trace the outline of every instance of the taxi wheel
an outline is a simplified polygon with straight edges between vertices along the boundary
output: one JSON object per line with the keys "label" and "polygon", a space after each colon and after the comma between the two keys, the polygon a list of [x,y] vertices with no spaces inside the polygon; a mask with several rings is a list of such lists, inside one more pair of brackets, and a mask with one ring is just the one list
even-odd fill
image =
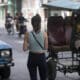
{"label": "taxi wheel", "polygon": [[55,80],[56,76],[56,62],[55,64],[54,60],[51,60],[47,62],[48,70],[48,80]]}
{"label": "taxi wheel", "polygon": [[79,77],[80,75],[80,60],[79,63],[77,70]]}
{"label": "taxi wheel", "polygon": [[8,79],[10,76],[10,71],[11,73],[10,67],[4,67],[3,70],[2,75],[1,73],[2,79]]}

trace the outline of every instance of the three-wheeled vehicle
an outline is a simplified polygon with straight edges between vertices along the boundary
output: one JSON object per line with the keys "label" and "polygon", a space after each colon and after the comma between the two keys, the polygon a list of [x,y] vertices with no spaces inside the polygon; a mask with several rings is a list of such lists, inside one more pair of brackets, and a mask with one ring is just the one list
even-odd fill
{"label": "three-wheeled vehicle", "polygon": [[65,75],[67,72],[70,73],[77,72],[80,76],[80,12],[76,12],[78,11],[74,12],[73,12],[72,16],[67,17],[63,18],[60,16],[52,16],[48,18],[47,30],[48,34],[49,42],[49,50],[51,59],[48,62],[48,79],[51,80],[55,80],[56,76],[56,72],[57,70],[64,73]]}
{"label": "three-wheeled vehicle", "polygon": [[0,75],[2,79],[8,79],[10,76],[11,70],[11,66],[14,66],[14,63],[12,57],[12,47],[8,44],[0,40]]}

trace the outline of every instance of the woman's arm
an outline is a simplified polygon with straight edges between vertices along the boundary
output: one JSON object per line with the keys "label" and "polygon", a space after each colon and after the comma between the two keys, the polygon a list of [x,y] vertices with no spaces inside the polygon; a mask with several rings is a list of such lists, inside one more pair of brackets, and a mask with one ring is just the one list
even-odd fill
{"label": "woman's arm", "polygon": [[44,32],[44,46],[47,51],[48,48],[48,37],[47,32]]}
{"label": "woman's arm", "polygon": [[28,48],[28,33],[26,33],[24,37],[23,48],[23,49],[25,52]]}

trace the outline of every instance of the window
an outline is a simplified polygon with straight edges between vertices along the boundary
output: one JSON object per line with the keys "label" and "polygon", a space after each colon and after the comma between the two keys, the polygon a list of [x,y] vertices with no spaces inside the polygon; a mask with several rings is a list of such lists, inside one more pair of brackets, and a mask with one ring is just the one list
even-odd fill
{"label": "window", "polygon": [[43,4],[43,0],[40,0],[41,4]]}
{"label": "window", "polygon": [[9,0],[4,0],[4,3],[7,3],[8,1]]}
{"label": "window", "polygon": [[4,3],[4,0],[2,0],[2,3]]}
{"label": "window", "polygon": [[0,3],[2,3],[2,0],[0,0]]}

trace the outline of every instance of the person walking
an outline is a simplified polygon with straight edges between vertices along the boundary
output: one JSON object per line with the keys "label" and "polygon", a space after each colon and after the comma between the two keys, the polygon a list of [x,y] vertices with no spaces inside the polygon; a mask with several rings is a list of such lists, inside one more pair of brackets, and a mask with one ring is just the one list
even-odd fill
{"label": "person walking", "polygon": [[[42,32],[41,29],[41,18],[39,14],[38,14],[34,16],[33,16],[31,20],[31,23],[33,27],[33,30],[31,32],[27,32],[25,35],[23,45],[23,49],[25,52],[28,48],[29,46],[29,56],[27,66],[29,70],[30,76],[30,80],[38,80],[37,77],[37,68],[39,70],[40,78],[40,80],[46,80],[47,76],[47,67],[46,58],[44,52],[45,54],[45,51],[46,50],[48,49],[48,40],[47,33],[46,32]],[[38,43],[37,41],[44,47],[45,50],[41,49],[43,48],[41,48],[41,47]],[[35,39],[35,36],[37,38]],[[36,41],[36,40],[37,39],[38,40]]]}
{"label": "person walking", "polygon": [[20,38],[23,33],[24,35],[27,30],[26,25],[25,26],[24,22],[28,22],[28,20],[24,17],[22,13],[19,13],[18,19],[19,29],[19,36]]}
{"label": "person walking", "polygon": [[9,35],[12,31],[12,34],[14,34],[14,24],[13,17],[9,14],[11,13],[7,13],[5,19],[5,27]]}
{"label": "person walking", "polygon": [[16,13],[15,17],[14,17],[16,28],[17,33],[19,30],[19,26],[18,21],[19,13]]}

